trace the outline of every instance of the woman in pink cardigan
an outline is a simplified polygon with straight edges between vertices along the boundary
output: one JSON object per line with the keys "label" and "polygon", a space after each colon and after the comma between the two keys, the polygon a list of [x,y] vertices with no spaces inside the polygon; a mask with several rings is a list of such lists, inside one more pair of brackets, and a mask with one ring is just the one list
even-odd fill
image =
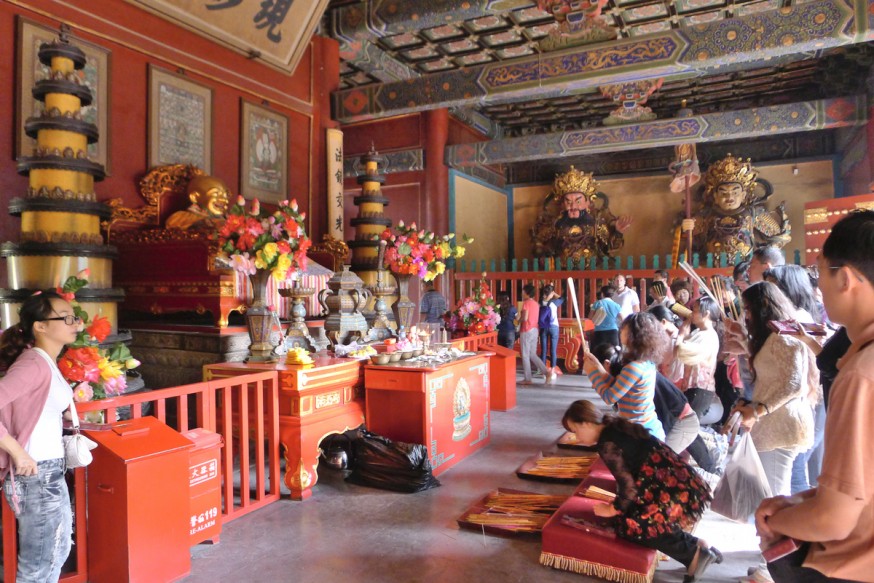
{"label": "woman in pink cardigan", "polygon": [[72,400],[72,391],[57,367],[56,360],[65,346],[75,341],[81,324],[69,303],[51,291],[29,297],[20,308],[19,324],[10,327],[0,337],[0,370],[6,373],[0,380],[0,478],[6,498],[15,513],[18,522],[19,550],[16,582],[21,583],[58,581],[61,569],[69,553],[71,544],[72,518],[70,500],[64,476],[65,468],[62,434],[63,417]]}

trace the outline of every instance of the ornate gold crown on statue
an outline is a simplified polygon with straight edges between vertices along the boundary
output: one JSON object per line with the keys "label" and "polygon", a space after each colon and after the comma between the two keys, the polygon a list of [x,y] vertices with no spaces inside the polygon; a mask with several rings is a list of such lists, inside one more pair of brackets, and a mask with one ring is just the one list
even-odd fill
{"label": "ornate gold crown on statue", "polygon": [[597,188],[597,183],[593,177],[593,173],[586,173],[575,169],[573,164],[566,173],[557,175],[554,182],[554,191],[559,196],[563,196],[569,193],[581,193],[590,199],[596,198]]}
{"label": "ornate gold crown on statue", "polygon": [[712,164],[708,169],[705,176],[705,197],[712,197],[712,194],[720,184],[731,183],[737,183],[741,185],[749,197],[752,193],[758,178],[758,171],[752,167],[750,159],[745,160],[736,158],[729,153],[727,157]]}

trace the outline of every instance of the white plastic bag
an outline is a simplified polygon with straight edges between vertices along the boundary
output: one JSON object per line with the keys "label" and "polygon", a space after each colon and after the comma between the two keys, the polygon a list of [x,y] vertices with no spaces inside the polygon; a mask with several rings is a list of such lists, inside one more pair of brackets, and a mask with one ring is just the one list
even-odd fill
{"label": "white plastic bag", "polygon": [[712,510],[732,520],[745,523],[758,507],[761,501],[772,496],[771,490],[757,451],[749,433],[744,433],[730,457],[721,480],[713,493]]}

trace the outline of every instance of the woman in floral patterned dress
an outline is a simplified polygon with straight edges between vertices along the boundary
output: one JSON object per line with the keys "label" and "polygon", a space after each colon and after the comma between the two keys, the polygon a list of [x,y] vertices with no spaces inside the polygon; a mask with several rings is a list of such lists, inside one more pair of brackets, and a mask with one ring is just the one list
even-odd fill
{"label": "woman in floral patterned dress", "polygon": [[579,444],[594,446],[617,481],[617,495],[614,502],[598,504],[594,507],[595,515],[608,518],[616,517],[616,532],[620,536],[641,545],[661,551],[684,565],[688,569],[683,583],[697,581],[710,564],[722,562],[722,553],[687,532],[702,515],[711,498],[707,484],[665,444],[652,436],[644,427],[621,418],[603,415],[590,401],[579,400],[572,403],[562,419],[563,427],[576,434]]}

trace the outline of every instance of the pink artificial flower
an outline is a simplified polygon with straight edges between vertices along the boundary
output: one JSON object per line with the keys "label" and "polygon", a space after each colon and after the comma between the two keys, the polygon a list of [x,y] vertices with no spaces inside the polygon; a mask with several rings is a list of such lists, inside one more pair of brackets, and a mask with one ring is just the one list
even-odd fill
{"label": "pink artificial flower", "polygon": [[78,272],[76,276],[78,279],[82,279],[87,280],[90,276],[90,268],[84,268]]}
{"label": "pink artificial flower", "polygon": [[297,212],[298,208],[298,204],[296,200],[297,199],[292,199],[290,205],[291,210]]}
{"label": "pink artificial flower", "polygon": [[104,390],[107,396],[122,395],[127,387],[125,374],[123,374],[104,380],[103,385]]}
{"label": "pink artificial flower", "polygon": [[77,384],[73,391],[73,397],[74,401],[79,402],[87,402],[92,400],[94,395],[93,389],[89,383],[85,382],[80,382],[82,383]]}
{"label": "pink artificial flower", "polygon": [[250,213],[252,216],[256,216],[260,215],[260,203],[257,198],[252,201]]}
{"label": "pink artificial flower", "polygon": [[250,275],[254,275],[257,270],[248,253],[243,253],[241,254],[236,254],[231,257],[232,268],[236,271]]}
{"label": "pink artificial flower", "polygon": [[236,202],[236,205],[239,206],[244,207],[245,205],[245,200],[242,195],[238,195]]}

